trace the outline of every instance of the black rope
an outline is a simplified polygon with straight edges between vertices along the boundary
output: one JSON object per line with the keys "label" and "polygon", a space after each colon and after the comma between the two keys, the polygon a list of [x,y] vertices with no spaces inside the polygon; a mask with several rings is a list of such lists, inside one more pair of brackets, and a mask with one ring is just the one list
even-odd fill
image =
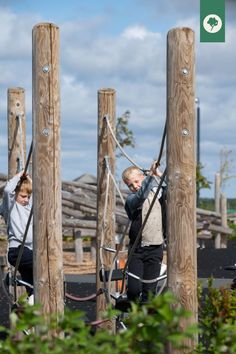
{"label": "black rope", "polygon": [[28,170],[28,166],[31,158],[33,147],[33,142],[31,142],[30,148],[28,154],[27,159],[24,170],[23,175],[26,174],[27,170]]}
{"label": "black rope", "polygon": [[[17,273],[21,259],[23,252],[24,247],[28,231],[33,214],[33,207],[31,207],[31,208],[25,231],[23,237],[22,241],[17,258],[15,267],[14,268],[13,280],[14,288],[14,301],[16,301],[17,297],[17,289],[16,291],[17,284],[16,279]],[[31,157],[33,146],[33,142],[31,142],[31,143],[26,163],[22,176],[25,176],[27,171],[28,167]]]}
{"label": "black rope", "polygon": [[[141,227],[133,245],[128,255],[128,257],[125,266],[123,270],[123,277],[122,281],[121,292],[125,291],[124,290],[124,284],[128,266],[130,262],[130,260],[141,237],[142,233],[143,230],[146,224],[154,204],[157,198],[159,192],[165,179],[166,175],[166,168],[165,170],[161,177],[160,182],[157,189],[147,213],[143,223]],[[149,170],[146,170],[134,163],[128,156],[124,151],[117,140],[114,133],[111,128],[109,122],[109,121],[107,114],[104,118],[110,130],[112,136],[116,142],[117,145],[125,157],[134,165],[138,168],[146,175],[148,174]],[[161,145],[158,158],[156,162],[156,168],[159,167],[163,152],[166,134],[166,121],[165,124],[162,137]],[[115,257],[118,256],[118,251],[115,256]],[[112,273],[112,269],[109,272]],[[109,279],[110,277],[111,279],[111,274],[110,275]]]}
{"label": "black rope", "polygon": [[16,289],[17,286],[16,277],[20,262],[23,252],[24,246],[26,239],[28,231],[33,214],[33,208],[32,206],[30,212],[26,227],[23,238],[22,243],[20,247],[16,262],[16,264],[14,270],[13,278],[14,290],[14,300],[15,302],[17,298]]}
{"label": "black rope", "polygon": [[166,176],[166,168],[165,170],[161,177],[159,185],[156,191],[154,196],[147,213],[140,229],[133,245],[132,246],[127,259],[124,269],[124,275],[125,275],[129,264],[132,256],[139,242],[142,235],[142,232],[146,224],[152,209],[155,202],[159,193],[163,183]]}
{"label": "black rope", "polygon": [[16,139],[19,127],[19,121],[17,120],[18,123],[17,124],[15,127],[14,133],[13,135],[12,144],[9,149],[9,159],[10,161],[13,152],[13,148],[16,142]]}
{"label": "black rope", "polygon": [[3,271],[1,265],[0,267],[0,274],[1,282],[1,286],[8,301],[10,305],[13,305],[12,297],[10,295],[7,289],[9,286],[8,282],[10,281],[9,276],[8,278],[9,274],[7,272],[6,276]]}
{"label": "black rope", "polygon": [[162,137],[161,145],[159,154],[156,165],[157,167],[161,164],[160,163],[162,157],[164,146],[166,135],[166,122],[165,124]]}

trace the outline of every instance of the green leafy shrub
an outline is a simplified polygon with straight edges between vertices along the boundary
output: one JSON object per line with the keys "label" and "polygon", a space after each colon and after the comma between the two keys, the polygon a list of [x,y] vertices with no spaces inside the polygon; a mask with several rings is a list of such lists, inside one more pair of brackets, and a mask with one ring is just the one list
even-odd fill
{"label": "green leafy shrub", "polygon": [[208,280],[208,290],[204,295],[201,289],[199,293],[199,326],[201,333],[199,340],[199,347],[198,352],[201,353],[236,353],[236,291],[222,287],[218,289],[213,287],[213,280],[212,278]]}
{"label": "green leafy shrub", "polygon": [[[173,296],[168,292],[160,296],[151,299],[149,304],[141,306],[133,304],[127,320],[128,329],[115,334],[109,332],[103,329],[99,329],[94,333],[90,326],[86,325],[83,319],[83,313],[79,311],[66,311],[64,315],[58,320],[53,314],[50,318],[49,324],[47,324],[41,315],[39,307],[35,306],[25,306],[19,314],[13,313],[11,317],[14,328],[7,330],[3,328],[0,329],[7,331],[7,337],[5,341],[0,342],[0,353],[3,354],[66,354],[64,353],[83,354],[99,353],[106,354],[140,354],[145,353],[160,354],[166,352],[166,348],[170,342],[172,347],[180,349],[184,354],[184,348],[183,341],[187,338],[192,338],[196,331],[193,327],[188,328],[184,334],[179,327],[179,323],[182,318],[188,317],[191,314],[179,306],[171,306],[176,302]],[[25,335],[18,339],[17,333],[24,330],[30,330],[30,335]],[[111,319],[117,316],[118,312],[110,309],[108,312]]]}
{"label": "green leafy shrub", "polygon": [[236,224],[235,224],[232,222],[228,222],[228,225],[233,231],[232,235],[230,237],[231,240],[236,240]]}

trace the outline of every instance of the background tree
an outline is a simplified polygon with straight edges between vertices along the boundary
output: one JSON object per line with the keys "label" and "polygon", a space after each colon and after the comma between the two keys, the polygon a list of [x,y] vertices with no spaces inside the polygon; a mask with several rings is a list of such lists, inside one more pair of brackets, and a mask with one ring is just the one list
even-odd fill
{"label": "background tree", "polygon": [[204,205],[200,198],[200,190],[203,189],[209,189],[212,187],[210,186],[212,182],[207,179],[202,173],[202,169],[205,167],[200,163],[196,165],[196,187],[197,203],[197,207],[202,207],[203,209]]}
{"label": "background tree", "polygon": [[[129,120],[131,115],[129,110],[126,110],[122,116],[117,118],[116,131],[116,137],[118,141],[122,148],[125,147],[129,146],[133,148],[135,147],[135,141],[132,130],[129,129]],[[119,157],[122,154],[120,153],[116,155]]]}
{"label": "background tree", "polygon": [[198,192],[200,192],[201,189],[210,189],[211,187],[212,182],[207,179],[202,173],[202,169],[205,167],[200,163],[199,163],[196,168],[196,181],[197,187],[196,185],[197,191]]}
{"label": "background tree", "polygon": [[234,161],[232,157],[232,150],[228,149],[225,147],[220,150],[220,166],[219,170],[220,176],[220,181],[222,189],[226,186],[229,179],[236,178],[236,175],[232,175],[232,170],[234,166]]}

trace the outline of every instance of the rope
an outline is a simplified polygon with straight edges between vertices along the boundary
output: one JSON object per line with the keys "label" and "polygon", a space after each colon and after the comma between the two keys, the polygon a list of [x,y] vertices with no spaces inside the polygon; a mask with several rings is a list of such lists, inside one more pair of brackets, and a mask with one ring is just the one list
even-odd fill
{"label": "rope", "polygon": [[166,135],[166,122],[165,124],[162,137],[161,145],[159,155],[157,161],[156,166],[159,167],[163,152],[164,146]]}
{"label": "rope", "polygon": [[154,196],[147,213],[140,229],[133,245],[128,256],[128,258],[125,265],[124,270],[126,272],[131,258],[137,246],[142,234],[142,232],[146,224],[152,209],[154,204],[156,200],[163,183],[166,175],[166,168],[165,170],[161,177],[160,182]]}
{"label": "rope", "polygon": [[7,290],[6,277],[5,275],[4,277],[4,273],[1,266],[0,268],[0,272],[1,282],[1,286],[4,292],[4,293],[10,304],[11,306],[13,303],[12,298],[9,294]]}
{"label": "rope", "polygon": [[28,154],[24,170],[23,174],[27,174],[26,173],[28,169],[29,163],[31,158],[33,147],[33,142],[31,142],[30,148]]}
{"label": "rope", "polygon": [[[104,287],[104,291],[107,303],[110,303],[110,299],[107,293],[107,287],[105,275],[105,270],[104,265],[103,254],[104,236],[104,227],[106,219],[106,215],[108,202],[108,195],[110,175],[108,172],[107,174],[106,188],[105,195],[105,199],[103,215],[102,223],[101,242],[99,251],[101,264],[101,270]],[[106,158],[104,158],[106,164]],[[105,169],[108,171],[107,168]]]}
{"label": "rope", "polygon": [[19,125],[17,124],[15,129],[13,138],[12,140],[12,144],[10,148],[9,149],[9,158],[10,160],[13,152],[13,148],[15,144],[18,131]]}
{"label": "rope", "polygon": [[113,320],[109,318],[106,319],[102,319],[93,321],[89,323],[90,326],[94,326],[98,327],[103,324],[107,322],[111,322]]}
{"label": "rope", "polygon": [[[165,178],[166,174],[166,169],[161,178],[160,183],[155,194],[146,216],[136,239],[129,253],[123,273],[121,292],[125,291],[124,290],[125,275],[127,274],[131,276],[132,273],[128,273],[127,270],[130,260],[139,241],[143,230],[145,226],[150,214],[157,197]],[[121,152],[131,163],[142,171],[146,174],[147,170],[144,169],[135,163],[125,152],[119,143],[112,129],[107,115],[104,116],[105,120],[112,136]],[[156,167],[160,166],[160,162],[162,157],[164,146],[166,134],[166,122],[163,133],[160,150],[158,158],[156,163]],[[115,267],[115,263],[117,259],[120,248],[119,246],[114,257],[111,269],[110,269],[108,281],[108,292],[110,297],[110,290],[112,274],[113,270]],[[113,175],[111,173],[108,162],[108,170],[118,191],[118,188]],[[155,282],[162,279],[160,277],[146,281],[148,282]],[[134,276],[142,282],[146,282],[145,280],[138,277]],[[130,223],[128,223],[125,232],[127,232],[128,227]],[[124,239],[125,233],[122,238],[121,246]],[[124,205],[123,195],[121,199]],[[155,180],[158,182],[156,176],[154,176]],[[108,158],[105,159],[108,160]],[[163,277],[166,278],[166,276]]]}
{"label": "rope", "polygon": [[124,205],[125,205],[125,201],[121,192],[118,186],[118,184],[117,184],[113,175],[111,172],[108,160],[107,161],[108,157],[104,157],[106,158],[106,164],[108,172],[109,173],[112,180],[115,186],[121,200],[123,204]]}
{"label": "rope", "polygon": [[23,238],[22,243],[20,247],[16,262],[16,264],[14,270],[13,276],[14,290],[14,301],[16,301],[17,297],[17,292],[16,288],[17,286],[16,277],[20,262],[23,252],[24,246],[26,239],[28,231],[33,214],[33,208],[32,206],[30,212],[26,227]]}
{"label": "rope", "polygon": [[86,297],[79,297],[72,295],[68,293],[65,293],[66,298],[70,299],[71,300],[81,302],[90,301],[96,299],[96,297],[100,296],[104,291],[102,290],[104,289],[99,289],[97,292]]}
{"label": "rope", "polygon": [[[121,248],[122,248],[124,239],[127,233],[128,228],[130,224],[130,223],[129,219],[128,222],[123,233],[118,247],[113,258],[111,267],[109,271],[109,274],[107,284],[108,293],[107,291],[107,297],[109,297],[109,304],[111,300],[110,295],[111,281],[113,270],[115,269],[115,265]],[[125,205],[125,202],[120,190],[111,171],[109,163],[109,159],[108,156],[105,156],[106,170],[107,168],[108,173],[112,179],[113,182],[116,188],[122,201],[123,205]]]}
{"label": "rope", "polygon": [[[109,270],[108,283],[108,296],[110,296],[111,281],[112,277],[113,270],[115,269],[115,265],[118,257],[118,255],[123,245],[123,242],[128,230],[130,223],[129,219],[128,221],[123,232],[121,239],[116,251],[115,255],[114,255],[110,271]],[[121,293],[123,293],[124,289],[124,284],[123,280],[124,276],[122,279]]]}
{"label": "rope", "polygon": [[21,152],[20,154],[21,158],[19,158],[19,170],[20,172],[23,167],[25,163],[24,158],[24,150],[22,132],[22,125],[21,114],[19,114],[15,117],[18,119],[18,123],[20,139],[20,148]]}
{"label": "rope", "polygon": [[[13,278],[14,288],[14,301],[16,301],[17,297],[17,291],[16,287],[17,287],[16,277],[20,262],[22,256],[25,243],[28,231],[33,214],[33,207],[31,207],[31,208],[25,231],[23,237],[22,241],[17,258],[16,263],[14,270]],[[33,146],[32,142],[30,148],[28,155],[25,167],[23,173],[23,175],[26,174],[30,160],[32,152]]]}
{"label": "rope", "polygon": [[[128,272],[127,270],[132,256],[139,241],[141,237],[142,233],[143,230],[146,224],[154,204],[161,188],[165,178],[166,174],[166,170],[165,170],[162,176],[159,184],[154,196],[147,213],[142,225],[140,229],[133,245],[128,255],[128,256],[123,272],[123,276],[121,289],[122,293],[124,289],[125,275],[135,276],[133,274]],[[135,275],[136,278],[143,282],[147,282],[146,281],[136,276]],[[152,279],[148,281],[151,282],[155,282],[158,280],[154,279]],[[157,279],[160,280],[162,279]]]}
{"label": "rope", "polygon": [[104,119],[106,122],[112,136],[115,142],[122,153],[131,163],[142,171],[145,172],[146,170],[137,164],[129,157],[121,146],[116,137],[111,127],[109,120],[108,115],[106,115],[105,114]]}
{"label": "rope", "polygon": [[146,280],[132,273],[127,271],[126,274],[142,282],[143,283],[149,284],[152,283],[162,280],[167,278],[167,275],[166,274],[161,276],[159,276],[153,279],[147,280],[146,278]]}

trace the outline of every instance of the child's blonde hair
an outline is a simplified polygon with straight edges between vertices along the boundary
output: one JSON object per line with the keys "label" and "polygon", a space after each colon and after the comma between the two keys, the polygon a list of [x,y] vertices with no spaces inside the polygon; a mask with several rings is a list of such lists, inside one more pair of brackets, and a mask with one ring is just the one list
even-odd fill
{"label": "child's blonde hair", "polygon": [[128,179],[129,179],[130,175],[134,172],[138,172],[140,175],[144,175],[143,174],[138,167],[134,166],[131,166],[127,168],[123,171],[122,176],[122,178],[124,182]]}
{"label": "child's blonde hair", "polygon": [[20,180],[17,185],[15,189],[15,193],[18,194],[19,192],[28,193],[26,194],[31,195],[32,193],[32,182],[30,178],[26,176],[24,179],[20,179]]}

